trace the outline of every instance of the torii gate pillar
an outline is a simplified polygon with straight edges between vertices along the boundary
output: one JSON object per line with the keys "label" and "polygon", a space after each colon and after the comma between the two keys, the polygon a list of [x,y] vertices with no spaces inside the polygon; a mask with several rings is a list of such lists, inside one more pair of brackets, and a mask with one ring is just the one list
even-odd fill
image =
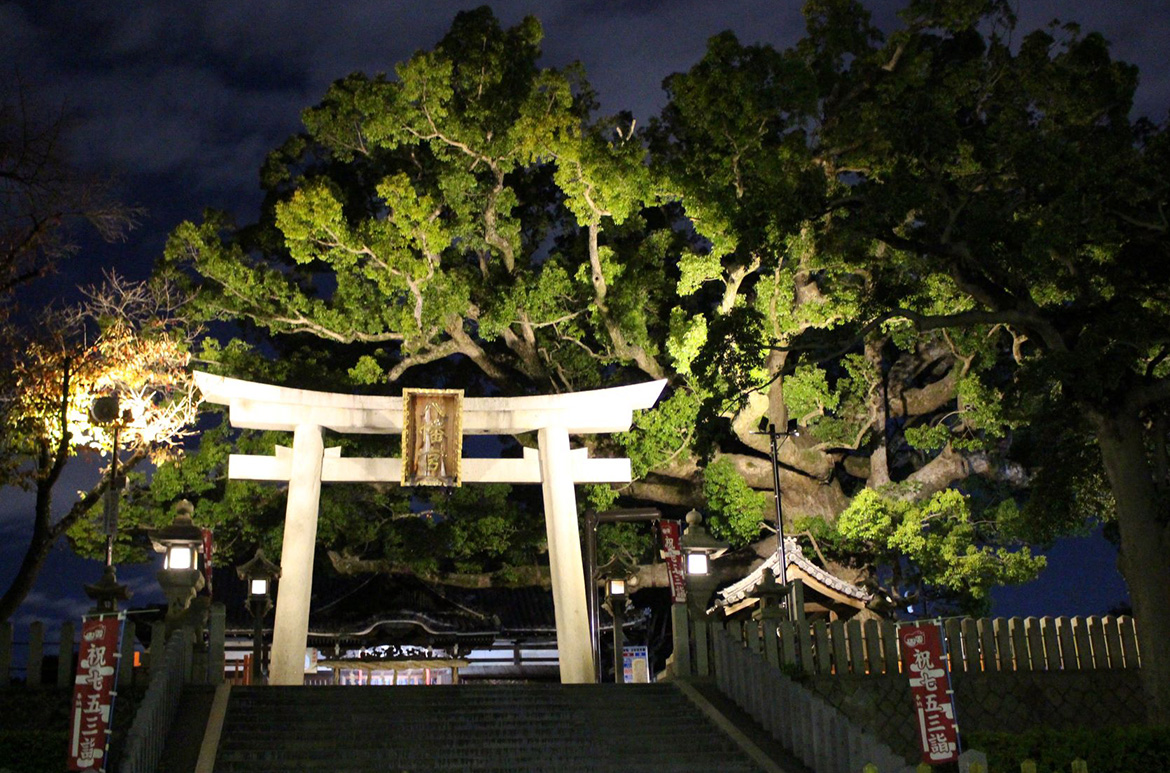
{"label": "torii gate pillar", "polygon": [[[233,427],[294,432],[292,451],[278,447],[274,456],[231,455],[229,463],[229,479],[285,481],[289,484],[269,683],[280,685],[303,684],[321,482],[400,482],[403,460],[395,458],[340,458],[339,449],[323,449],[322,430],[369,434],[394,434],[403,432],[403,401],[401,397],[372,397],[292,389],[195,372],[195,378],[206,402],[229,405]],[[631,481],[629,459],[589,459],[585,449],[570,449],[569,435],[628,431],[635,410],[653,407],[666,383],[662,381],[570,394],[505,398],[468,398],[463,401],[462,428],[469,434],[515,434],[537,431],[538,453],[526,449],[522,459],[461,459],[464,482],[542,483],[562,683],[593,682],[594,670],[574,484]]]}
{"label": "torii gate pillar", "polygon": [[293,447],[281,557],[281,575],[275,615],[269,675],[270,683],[300,685],[304,683],[305,645],[307,639],[318,516],[324,451],[321,428],[313,425],[298,425],[294,431]]}
{"label": "torii gate pillar", "polygon": [[594,670],[584,575],[568,434],[564,428],[545,428],[538,431],[540,469],[542,478],[552,591],[557,632],[561,679],[562,683],[582,683],[594,681]]}

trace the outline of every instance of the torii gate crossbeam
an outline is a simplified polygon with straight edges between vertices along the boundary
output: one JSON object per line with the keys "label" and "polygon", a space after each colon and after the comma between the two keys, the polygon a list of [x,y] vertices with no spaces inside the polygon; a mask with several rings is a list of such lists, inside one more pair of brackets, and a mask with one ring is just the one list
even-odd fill
{"label": "torii gate crossbeam", "polygon": [[[302,685],[321,483],[326,482],[396,482],[401,480],[401,458],[340,458],[340,449],[324,449],[322,428],[344,433],[395,434],[403,433],[403,398],[353,395],[294,389],[195,372],[197,384],[205,401],[228,406],[232,427],[293,432],[292,449],[278,448],[274,456],[231,455],[228,478],[285,481],[289,484],[270,674],[270,683]],[[560,395],[463,399],[462,425],[464,434],[511,434],[536,431],[538,450],[526,449],[522,459],[462,459],[463,479],[470,482],[542,483],[562,683],[592,682],[593,665],[574,484],[631,481],[629,459],[589,459],[585,449],[570,450],[569,435],[628,431],[634,410],[652,408],[665,386],[665,379],[636,385]]]}

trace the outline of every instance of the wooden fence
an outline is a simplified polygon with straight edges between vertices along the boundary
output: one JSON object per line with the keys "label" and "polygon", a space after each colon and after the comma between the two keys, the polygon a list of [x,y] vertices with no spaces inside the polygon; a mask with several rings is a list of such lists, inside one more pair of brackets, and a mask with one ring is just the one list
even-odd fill
{"label": "wooden fence", "polygon": [[[16,682],[22,682],[28,687],[36,688],[53,686],[69,688],[73,683],[80,625],[70,621],[62,622],[56,639],[46,639],[46,624],[42,621],[34,621],[24,630],[16,629],[11,622],[0,623],[0,687],[6,687]],[[119,685],[129,685],[134,677],[135,655],[134,647],[135,623],[128,620],[123,638],[119,669]],[[44,675],[45,657],[57,658],[55,676]],[[62,658],[61,653],[68,653]]]}
{"label": "wooden fence", "polygon": [[[69,620],[61,623],[57,639],[46,639],[46,622],[34,621],[21,631],[10,622],[0,623],[0,689],[22,681],[26,687],[36,688],[53,686],[70,687],[74,681],[80,624]],[[135,646],[137,627],[133,619],[127,619],[123,635],[119,666],[118,684],[123,687],[135,683],[146,684],[150,662],[161,662],[165,645],[165,625],[161,622],[151,623],[150,649],[137,652]],[[216,668],[222,673],[224,658],[224,615],[222,605],[213,605],[210,623],[209,650],[199,667],[213,674]],[[44,674],[46,659],[56,655],[55,673],[51,675]]]}
{"label": "wooden fence", "polygon": [[[1042,618],[946,619],[943,625],[951,673],[1139,668],[1141,663],[1133,617],[1102,617]],[[884,674],[901,672],[900,654],[895,624],[887,621],[780,622],[776,627],[749,620],[728,622],[729,632],[754,651],[760,652],[772,662],[795,667],[808,674]]]}

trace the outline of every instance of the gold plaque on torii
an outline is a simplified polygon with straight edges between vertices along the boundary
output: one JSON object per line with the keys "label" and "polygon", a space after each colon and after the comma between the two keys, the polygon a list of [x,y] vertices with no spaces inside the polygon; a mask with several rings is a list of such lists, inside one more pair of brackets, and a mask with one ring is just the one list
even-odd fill
{"label": "gold plaque on torii", "polygon": [[417,389],[403,389],[402,486],[448,486],[457,487],[461,485],[462,427],[461,419],[463,390]]}

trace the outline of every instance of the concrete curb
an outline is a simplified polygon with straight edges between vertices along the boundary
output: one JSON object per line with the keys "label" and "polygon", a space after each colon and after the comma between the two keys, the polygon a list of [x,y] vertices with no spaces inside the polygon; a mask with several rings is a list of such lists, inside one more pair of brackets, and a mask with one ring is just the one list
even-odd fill
{"label": "concrete curb", "polygon": [[780,767],[776,762],[692,686],[683,680],[673,680],[669,682],[678,689],[693,703],[727,736],[767,773],[787,773],[784,768]]}
{"label": "concrete curb", "polygon": [[213,773],[214,766],[230,695],[231,684],[225,682],[217,686],[195,769],[196,773]]}

